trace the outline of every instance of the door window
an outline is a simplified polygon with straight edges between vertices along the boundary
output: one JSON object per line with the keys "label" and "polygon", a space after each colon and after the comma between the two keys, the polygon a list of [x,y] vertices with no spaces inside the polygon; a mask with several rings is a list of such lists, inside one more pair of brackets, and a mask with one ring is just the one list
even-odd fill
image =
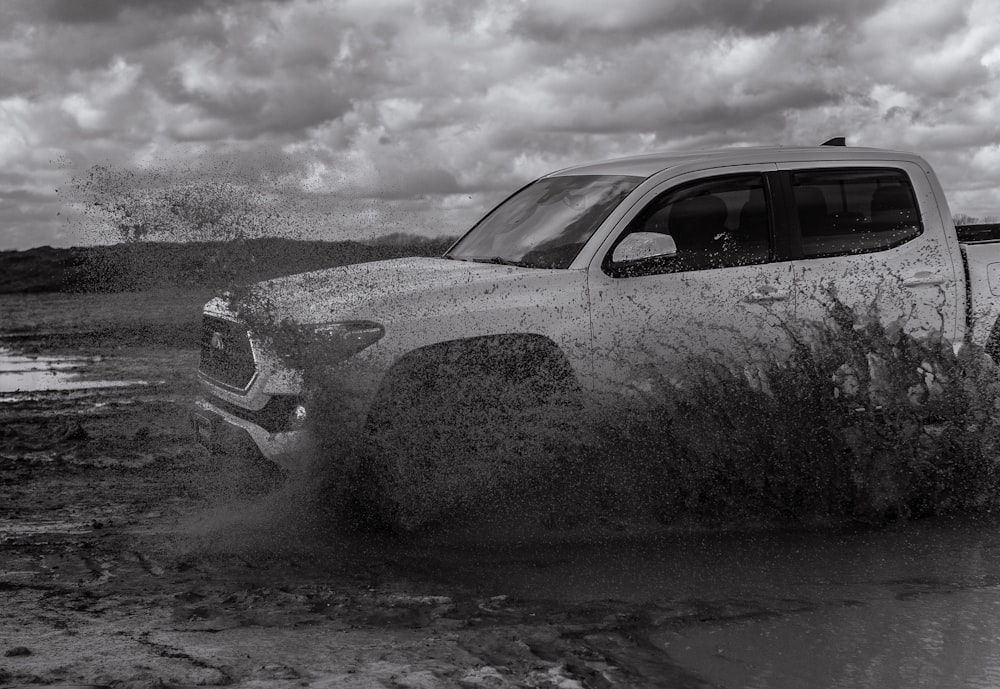
{"label": "door window", "polygon": [[829,169],[796,171],[792,173],[792,185],[796,214],[800,229],[803,258],[814,258],[867,253],[892,248],[919,236],[923,230],[912,186],[902,170],[868,168],[863,169]]}
{"label": "door window", "polygon": [[759,174],[740,174],[706,179],[676,187],[655,198],[635,217],[616,244],[633,232],[651,232],[671,235],[677,247],[676,256],[649,258],[627,263],[615,263],[611,258],[614,246],[604,261],[605,272],[615,277],[622,277],[699,270],[766,263],[771,259],[769,217],[763,176]]}

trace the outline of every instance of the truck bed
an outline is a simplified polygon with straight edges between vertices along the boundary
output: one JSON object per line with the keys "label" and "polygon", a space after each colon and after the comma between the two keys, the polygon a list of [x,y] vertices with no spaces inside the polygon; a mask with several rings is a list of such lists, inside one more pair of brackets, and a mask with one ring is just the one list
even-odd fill
{"label": "truck bed", "polygon": [[1000,241],[1000,223],[989,223],[987,224],[961,225],[956,225],[956,230],[958,238],[961,243],[974,243]]}
{"label": "truck bed", "polygon": [[965,264],[968,290],[967,295],[967,317],[972,341],[981,346],[996,360],[1000,360],[1000,245],[1000,223],[955,226]]}

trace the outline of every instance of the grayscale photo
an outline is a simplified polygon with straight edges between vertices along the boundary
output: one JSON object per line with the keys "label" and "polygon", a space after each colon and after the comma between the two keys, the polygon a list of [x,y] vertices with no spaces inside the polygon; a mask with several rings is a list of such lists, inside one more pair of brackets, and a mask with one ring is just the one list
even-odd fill
{"label": "grayscale photo", "polygon": [[279,689],[995,689],[1000,683],[1000,15],[989,0],[7,0],[0,15],[0,687],[151,689],[215,686]]}

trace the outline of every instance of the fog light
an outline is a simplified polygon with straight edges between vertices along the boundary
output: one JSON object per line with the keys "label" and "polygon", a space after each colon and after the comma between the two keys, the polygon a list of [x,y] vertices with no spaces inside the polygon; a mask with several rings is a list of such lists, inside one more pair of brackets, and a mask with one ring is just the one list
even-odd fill
{"label": "fog light", "polygon": [[305,405],[299,404],[294,407],[292,411],[289,424],[292,429],[299,429],[304,425],[307,419],[307,411]]}

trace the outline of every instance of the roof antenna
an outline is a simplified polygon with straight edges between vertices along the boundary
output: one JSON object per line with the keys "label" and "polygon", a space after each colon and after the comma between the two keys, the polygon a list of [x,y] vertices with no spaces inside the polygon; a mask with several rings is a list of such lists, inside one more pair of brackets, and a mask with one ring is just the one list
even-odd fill
{"label": "roof antenna", "polygon": [[821,144],[823,146],[846,146],[846,138],[843,136],[838,136],[829,139]]}

